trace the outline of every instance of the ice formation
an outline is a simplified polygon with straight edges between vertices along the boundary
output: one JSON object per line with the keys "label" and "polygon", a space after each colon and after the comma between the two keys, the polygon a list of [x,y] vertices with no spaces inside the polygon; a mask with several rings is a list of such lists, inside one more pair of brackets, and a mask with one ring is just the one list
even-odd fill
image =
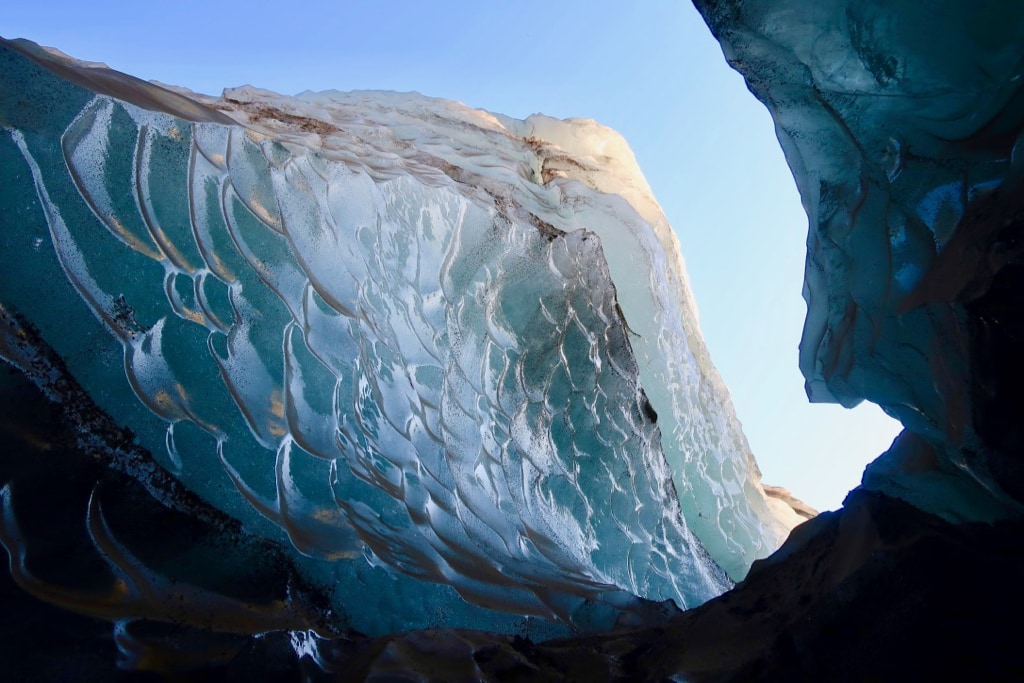
{"label": "ice formation", "polygon": [[[799,518],[787,505],[766,496],[728,397],[702,342],[678,244],[622,137],[590,120],[534,117],[521,121],[414,94],[326,92],[284,97],[246,86],[213,98],[153,85],[20,42],[4,47],[2,165],[7,195],[31,209],[7,212],[0,298],[6,312],[28,322],[104,412],[133,430],[141,446],[190,490],[260,535],[292,546],[302,575],[330,589],[332,604],[358,632],[377,633],[440,624],[512,630],[515,623],[497,612],[587,622],[595,603],[614,614],[643,611],[635,596],[690,607],[722,592],[776,546]],[[49,379],[19,348],[24,332],[7,326],[3,355],[44,387]],[[455,607],[448,587],[472,604]]]}
{"label": "ice formation", "polygon": [[[312,661],[325,677],[500,680],[904,680],[918,678],[1020,679],[1015,620],[1021,611],[1022,453],[1021,164],[1024,7],[1015,3],[699,0],[695,4],[754,93],[769,107],[810,216],[806,294],[810,308],[800,358],[813,400],[877,401],[908,427],[839,510],[802,526],[734,591],[650,627],[539,643],[494,633],[416,626],[473,625],[535,638],[560,632],[458,601],[455,593],[517,613],[553,613],[576,621],[643,612],[630,592],[689,601],[726,583],[716,564],[737,574],[758,543],[735,547],[699,523],[711,499],[723,504],[712,526],[748,521],[768,546],[772,526],[726,399],[702,350],[677,253],[658,210],[619,139],[587,122],[507,119],[417,96],[321,94],[291,100],[252,90],[234,91],[230,101],[185,96],[22,44],[0,50],[0,166],[3,170],[0,352],[23,374],[0,368],[6,459],[1,460],[0,531],[16,581],[52,603],[115,620],[122,665],[174,673],[223,664],[250,679],[290,656],[308,679]],[[672,567],[629,565],[629,552],[606,558],[588,547],[626,538]],[[53,613],[26,651],[82,652],[54,641]],[[603,403],[584,403],[587,430],[579,430],[577,388],[586,383]],[[434,253],[437,299],[424,298],[422,267]],[[497,451],[503,466],[478,477],[474,466]],[[278,652],[244,651],[250,633],[274,630],[257,641]],[[629,474],[633,505],[623,519],[619,491]],[[554,433],[569,424],[571,459]],[[399,457],[415,451],[416,483]],[[442,369],[433,381],[416,373],[430,364]],[[171,520],[155,543],[152,522]],[[600,457],[578,456],[599,441]]]}
{"label": "ice formation", "polygon": [[1010,377],[1020,373],[1020,327],[1015,318],[1019,296],[1019,239],[1016,235],[1024,141],[1021,131],[1021,69],[1024,8],[1014,3],[808,2],[798,1],[737,3],[696,1],[727,55],[774,116],[778,135],[808,212],[810,224],[804,294],[809,306],[799,356],[810,399],[852,406],[864,399],[877,403],[907,427],[907,438],[869,471],[864,483],[955,521],[1004,516],[1024,502],[1024,471],[1016,462],[1022,436],[1012,417],[1019,393]]}

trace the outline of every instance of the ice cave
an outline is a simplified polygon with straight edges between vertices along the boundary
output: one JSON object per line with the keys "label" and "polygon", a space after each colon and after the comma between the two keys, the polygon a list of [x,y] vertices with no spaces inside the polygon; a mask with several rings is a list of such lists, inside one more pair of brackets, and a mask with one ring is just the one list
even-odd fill
{"label": "ice cave", "polygon": [[1024,175],[1024,6],[1001,2],[694,0],[728,60],[769,111],[807,212],[806,319],[798,358],[810,400],[852,405],[873,401],[905,426],[892,448],[874,459],[839,511],[817,514],[781,489],[764,486],[729,397],[702,341],[680,246],[623,137],[590,119],[512,118],[447,100],[387,92],[322,92],[290,97],[246,86],[212,97],[149,82],[19,39],[0,43],[0,254],[0,395],[5,452],[0,469],[0,540],[9,558],[1,641],[11,680],[737,681],[926,679],[961,671],[973,680],[1009,679],[1024,673],[1016,651],[1024,480],[1019,379],[1024,376],[1023,181]]}

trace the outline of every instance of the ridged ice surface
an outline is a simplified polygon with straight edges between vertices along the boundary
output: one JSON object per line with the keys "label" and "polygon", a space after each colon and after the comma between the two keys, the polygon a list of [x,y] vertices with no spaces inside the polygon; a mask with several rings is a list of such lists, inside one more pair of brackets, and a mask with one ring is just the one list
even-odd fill
{"label": "ridged ice surface", "polygon": [[[87,102],[50,147],[14,126],[6,131],[31,179],[62,274],[123,349],[123,365],[105,378],[114,387],[120,374],[162,427],[134,425],[140,440],[189,488],[257,530],[270,519],[302,555],[334,563],[371,563],[424,581],[450,585],[472,603],[514,613],[567,617],[580,598],[610,596],[617,590],[691,607],[724,590],[754,559],[773,550],[795,516],[770,509],[725,392],[703,348],[675,240],[621,137],[589,121],[513,120],[418,95],[328,93],[291,99],[242,88],[218,100],[193,96],[246,125],[190,122],[99,94]],[[362,596],[355,585],[341,588],[349,611],[380,609],[379,587]]]}

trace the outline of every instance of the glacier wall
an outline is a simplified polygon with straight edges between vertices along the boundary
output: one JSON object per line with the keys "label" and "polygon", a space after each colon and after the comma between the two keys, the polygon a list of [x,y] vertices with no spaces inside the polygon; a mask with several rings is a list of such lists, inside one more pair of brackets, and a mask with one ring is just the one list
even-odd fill
{"label": "glacier wall", "polygon": [[799,354],[810,400],[852,405],[867,398],[901,421],[908,430],[889,453],[866,472],[864,485],[902,498],[953,521],[986,520],[1018,515],[1024,496],[1024,473],[1018,461],[1022,435],[1014,417],[1021,403],[1015,379],[1020,370],[1019,227],[1024,9],[1014,3],[806,2],[797,1],[736,3],[699,0],[695,3],[754,94],[768,107],[809,217],[804,296],[809,307]]}
{"label": "glacier wall", "polygon": [[[621,136],[590,121],[533,117],[521,122],[438,99],[390,93],[305,93],[293,99],[246,87],[212,98],[160,87],[19,42],[4,46],[3,165],[10,206],[30,206],[7,214],[0,298],[5,312],[27,322],[104,411],[133,430],[141,446],[189,489],[257,534],[293,546],[300,573],[325,587],[350,628],[374,634],[439,624],[515,629],[496,612],[451,607],[448,585],[474,606],[584,625],[597,602],[612,615],[644,611],[640,598],[691,607],[725,590],[755,559],[770,553],[799,518],[786,504],[767,498],[725,390],[703,346],[677,242]],[[1,348],[6,358],[44,388],[51,379],[24,349],[25,331],[7,326]],[[417,598],[392,606],[396,592]]]}

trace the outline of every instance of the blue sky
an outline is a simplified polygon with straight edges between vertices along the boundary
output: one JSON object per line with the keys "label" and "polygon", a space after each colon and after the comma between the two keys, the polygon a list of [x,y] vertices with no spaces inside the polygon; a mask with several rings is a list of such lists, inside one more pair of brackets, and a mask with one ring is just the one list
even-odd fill
{"label": "blue sky", "polygon": [[770,117],[726,63],[717,44],[687,0],[646,0],[642,3],[521,0],[511,3],[448,0],[443,2],[353,1],[286,3],[191,1],[171,3],[67,2],[40,0],[6,7],[0,33],[5,37],[25,37],[84,60],[99,61],[134,75],[217,95],[223,87],[250,84],[288,94],[310,89],[372,89],[411,90],[522,118],[532,113],[593,118],[620,131],[629,141],[651,186],[679,236],[700,311],[701,326],[713,359],[724,377],[766,483],[783,485],[818,509],[835,509],[859,479],[864,466],[887,448],[900,426],[869,404],[850,411],[837,406],[808,404],[797,364],[797,348],[805,310],[801,295],[807,220],[776,140]]}

